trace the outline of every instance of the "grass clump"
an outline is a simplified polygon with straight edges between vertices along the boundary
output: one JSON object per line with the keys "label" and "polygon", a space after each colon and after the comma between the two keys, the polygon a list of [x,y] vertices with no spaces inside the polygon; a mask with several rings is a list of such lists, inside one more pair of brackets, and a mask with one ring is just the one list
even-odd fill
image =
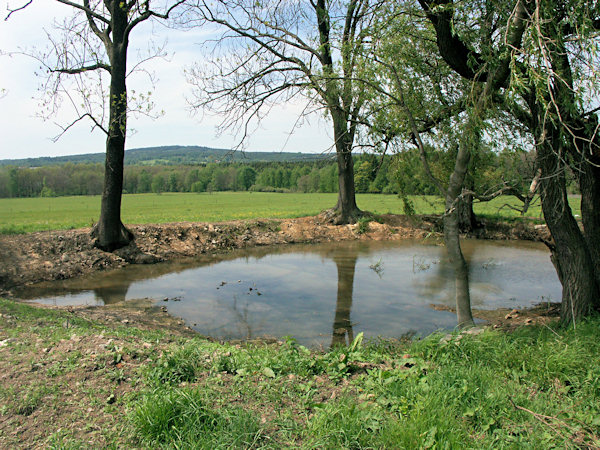
{"label": "grass clump", "polygon": [[187,390],[173,389],[158,389],[144,396],[134,413],[132,419],[141,443],[145,446],[153,448],[204,448],[208,449],[227,448],[250,448],[260,439],[260,431],[257,421],[250,413],[238,408],[215,410],[209,407],[205,403],[204,397],[199,389],[192,388]]}
{"label": "grass clump", "polygon": [[200,360],[201,354],[197,346],[191,345],[185,345],[178,348],[173,352],[162,357],[157,364],[149,368],[147,375],[148,381],[153,385],[161,385],[165,384],[174,385],[184,382],[191,382],[195,380],[197,370],[201,367]]}

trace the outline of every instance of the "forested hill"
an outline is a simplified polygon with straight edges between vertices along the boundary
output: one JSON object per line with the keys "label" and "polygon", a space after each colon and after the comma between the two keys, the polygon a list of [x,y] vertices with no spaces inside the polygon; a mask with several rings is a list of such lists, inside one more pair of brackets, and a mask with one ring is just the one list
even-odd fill
{"label": "forested hill", "polygon": [[[164,146],[160,147],[137,148],[125,151],[125,165],[179,165],[198,164],[214,162],[279,162],[312,161],[331,158],[331,155],[310,153],[266,152],[246,152],[197,146]],[[104,163],[105,153],[88,154],[54,157],[45,157],[21,159],[10,159],[0,160],[0,166],[38,167],[71,163]]]}

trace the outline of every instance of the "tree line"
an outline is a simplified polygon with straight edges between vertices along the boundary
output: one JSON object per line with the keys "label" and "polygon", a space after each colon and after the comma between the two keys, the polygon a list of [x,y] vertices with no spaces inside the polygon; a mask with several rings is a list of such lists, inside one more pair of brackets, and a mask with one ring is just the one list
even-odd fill
{"label": "tree line", "polygon": [[[311,162],[214,163],[191,165],[125,165],[123,180],[123,193],[202,192],[235,191],[327,193],[336,193],[338,189],[338,175],[337,166],[333,161],[320,160]],[[97,163],[67,163],[40,167],[0,167],[0,198],[69,196],[78,195],[101,195],[103,187],[104,166]],[[418,154],[414,150],[392,155],[361,154],[354,157],[354,175],[357,193],[399,194],[403,196],[416,195],[437,195],[436,189],[424,172]],[[504,179],[511,179],[513,184],[526,185],[531,168],[533,155],[509,151],[498,153],[488,151],[485,163],[476,174],[477,183],[480,187],[484,182],[491,185],[500,183]],[[438,153],[433,164],[441,171],[449,171],[450,156]]]}

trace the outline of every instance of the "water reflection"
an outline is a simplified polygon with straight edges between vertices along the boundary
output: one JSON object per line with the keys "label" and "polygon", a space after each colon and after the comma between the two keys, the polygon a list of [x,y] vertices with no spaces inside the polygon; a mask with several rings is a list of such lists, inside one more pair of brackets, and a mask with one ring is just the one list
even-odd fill
{"label": "water reflection", "polygon": [[125,302],[129,288],[130,282],[125,283],[111,286],[100,287],[93,289],[95,297],[95,299],[105,305],[116,304],[116,303]]}
{"label": "water reflection", "polygon": [[[89,277],[42,284],[19,293],[20,297],[48,303],[102,305],[149,297],[160,301],[170,313],[182,318],[199,333],[225,339],[294,336],[302,344],[325,346],[349,343],[359,331],[368,336],[399,337],[408,333],[429,333],[441,328],[450,329],[456,326],[456,316],[446,311],[435,311],[429,305],[433,303],[454,306],[452,270],[447,261],[443,247],[435,244],[410,241],[389,242],[358,242],[261,248],[185,261],[145,266],[130,266],[117,271],[97,273]],[[469,264],[473,306],[483,308],[527,306],[549,297],[560,299],[560,286],[544,246],[527,243],[504,243],[465,241],[463,248]]]}
{"label": "water reflection", "polygon": [[358,251],[352,255],[348,255],[344,257],[338,253],[332,257],[336,265],[338,277],[336,306],[333,326],[331,346],[349,344],[353,341],[354,337],[353,332],[353,328],[350,315],[352,307],[354,278],[358,256]]}

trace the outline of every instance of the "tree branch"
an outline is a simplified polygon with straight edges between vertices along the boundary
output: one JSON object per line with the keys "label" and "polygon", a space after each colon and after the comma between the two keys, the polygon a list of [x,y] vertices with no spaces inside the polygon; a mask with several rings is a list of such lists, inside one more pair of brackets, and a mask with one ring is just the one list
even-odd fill
{"label": "tree branch", "polygon": [[13,9],[12,9],[7,6],[7,11],[9,11],[7,15],[4,20],[7,21],[13,13],[17,12],[26,8],[31,4],[32,4],[33,0],[29,0],[28,2],[23,5],[17,8]]}
{"label": "tree branch", "polygon": [[65,127],[61,127],[61,133],[57,136],[52,139],[54,143],[59,140],[67,131],[77,123],[87,117],[94,123],[94,127],[98,127],[100,129],[108,136],[108,131],[89,113],[85,113]]}
{"label": "tree branch", "polygon": [[80,10],[84,12],[88,15],[101,21],[110,26],[110,20],[100,14],[99,14],[92,9],[83,5],[78,4],[68,0],[55,0],[64,4]]}
{"label": "tree branch", "polygon": [[74,74],[78,74],[99,69],[103,69],[110,73],[111,69],[110,65],[103,63],[97,63],[92,65],[71,69],[64,68],[54,69],[48,69],[52,72],[55,73]]}

